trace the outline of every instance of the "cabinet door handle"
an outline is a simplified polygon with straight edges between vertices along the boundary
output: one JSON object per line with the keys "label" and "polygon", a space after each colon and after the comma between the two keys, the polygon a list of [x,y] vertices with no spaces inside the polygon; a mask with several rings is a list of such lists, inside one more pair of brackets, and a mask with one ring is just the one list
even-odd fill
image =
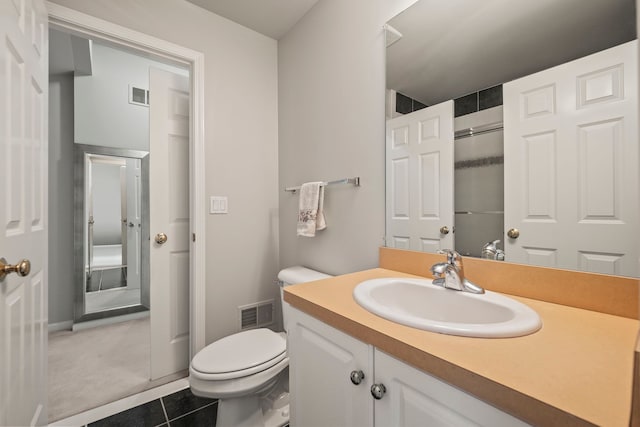
{"label": "cabinet door handle", "polygon": [[355,385],[359,385],[364,380],[365,376],[365,375],[362,370],[355,370],[350,373],[350,378],[351,382]]}
{"label": "cabinet door handle", "polygon": [[386,392],[386,387],[382,383],[380,384],[373,384],[371,387],[371,393],[374,398],[378,400],[382,399],[382,398]]}

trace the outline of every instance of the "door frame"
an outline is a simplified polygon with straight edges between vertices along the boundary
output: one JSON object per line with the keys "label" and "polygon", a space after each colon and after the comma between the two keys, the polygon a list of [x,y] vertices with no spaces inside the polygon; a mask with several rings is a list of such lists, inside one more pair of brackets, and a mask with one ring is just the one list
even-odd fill
{"label": "door frame", "polygon": [[190,277],[189,281],[190,303],[190,359],[205,346],[205,243],[205,196],[204,101],[204,54],[200,52],[112,23],[48,1],[46,5],[49,17],[50,28],[60,28],[77,35],[99,39],[173,61],[190,67],[190,153],[189,157],[190,215],[192,236],[190,254]]}

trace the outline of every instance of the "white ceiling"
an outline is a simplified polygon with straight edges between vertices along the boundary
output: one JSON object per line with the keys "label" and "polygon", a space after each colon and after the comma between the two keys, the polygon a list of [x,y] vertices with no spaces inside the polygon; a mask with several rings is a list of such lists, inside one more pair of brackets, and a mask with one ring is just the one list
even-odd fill
{"label": "white ceiling", "polygon": [[402,34],[402,38],[387,48],[387,88],[394,89],[426,104],[431,105],[499,84],[581,57],[635,38],[635,0],[421,0],[388,22]]}
{"label": "white ceiling", "polygon": [[299,20],[319,0],[186,0],[216,14],[277,40],[287,33]]}

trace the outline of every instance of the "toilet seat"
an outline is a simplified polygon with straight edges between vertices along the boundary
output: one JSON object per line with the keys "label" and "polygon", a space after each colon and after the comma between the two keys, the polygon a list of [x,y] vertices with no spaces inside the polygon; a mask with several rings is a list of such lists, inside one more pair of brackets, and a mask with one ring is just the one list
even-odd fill
{"label": "toilet seat", "polygon": [[[189,383],[192,393],[197,396],[219,399],[217,406],[216,423],[220,426],[246,427],[286,425],[289,417],[289,372],[289,360],[286,349],[287,337],[285,333],[276,333],[267,329],[254,329],[223,338],[200,350],[191,361]],[[280,296],[282,296],[284,286],[329,277],[321,273],[301,267],[293,267],[281,271]],[[285,330],[287,325],[285,316],[288,304],[282,304]]]}
{"label": "toilet seat", "polygon": [[203,380],[219,381],[245,377],[268,369],[286,359],[286,336],[282,333],[277,333],[265,328],[261,328],[234,334],[221,339],[209,345],[195,355],[191,364],[191,374]]}

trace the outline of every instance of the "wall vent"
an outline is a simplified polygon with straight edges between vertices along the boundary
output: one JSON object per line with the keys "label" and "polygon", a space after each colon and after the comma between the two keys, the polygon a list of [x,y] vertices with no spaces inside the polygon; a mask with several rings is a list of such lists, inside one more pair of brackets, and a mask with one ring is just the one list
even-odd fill
{"label": "wall vent", "polygon": [[149,106],[149,91],[145,89],[133,86],[134,85],[129,85],[129,103],[131,104],[145,106]]}
{"label": "wall vent", "polygon": [[245,330],[267,326],[273,324],[274,312],[274,299],[264,301],[238,307],[240,319],[240,330]]}

